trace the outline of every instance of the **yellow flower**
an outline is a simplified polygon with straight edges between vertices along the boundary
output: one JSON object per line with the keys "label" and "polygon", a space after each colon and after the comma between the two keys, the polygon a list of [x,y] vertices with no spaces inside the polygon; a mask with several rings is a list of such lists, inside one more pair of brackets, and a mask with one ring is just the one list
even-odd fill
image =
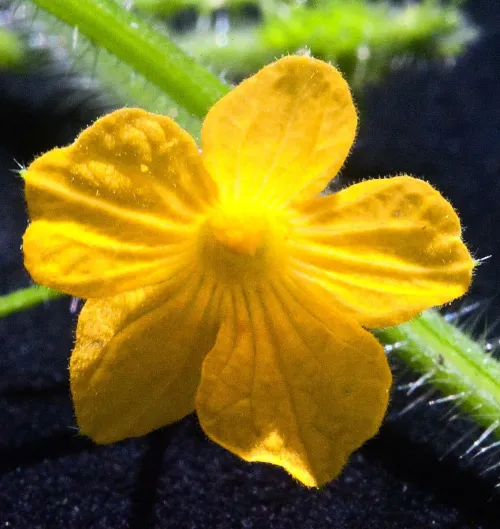
{"label": "yellow flower", "polygon": [[80,315],[70,366],[71,388],[80,430],[100,444],[142,435],[196,411],[207,436],[246,460],[279,464],[308,487],[325,483],[338,475],[349,454],[377,432],[387,407],[391,375],[381,346],[365,328],[393,326],[431,306],[444,303],[466,292],[474,263],[462,241],[459,219],[448,202],[427,183],[407,176],[362,182],[331,196],[317,196],[342,166],[355,137],[357,118],[348,86],[337,70],[322,61],[292,55],[273,63],[234,89],[211,109],[203,123],[201,154],[192,138],[170,119],[137,109],[122,109],[98,120],[69,147],[53,150],[34,161],[25,174],[27,202],[32,221],[24,236],[25,264],[35,281],[88,300]]}

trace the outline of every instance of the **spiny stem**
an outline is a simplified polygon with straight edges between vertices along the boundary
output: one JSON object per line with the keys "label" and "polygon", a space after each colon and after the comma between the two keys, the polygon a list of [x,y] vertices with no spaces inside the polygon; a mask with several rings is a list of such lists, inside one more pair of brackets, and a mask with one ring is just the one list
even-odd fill
{"label": "spiny stem", "polygon": [[497,423],[496,434],[500,433],[500,363],[493,357],[485,352],[481,346],[454,325],[450,323],[436,310],[430,309],[412,320],[395,327],[375,331],[374,333],[381,342],[409,366],[422,375],[427,375],[427,381],[446,395],[461,395],[457,402],[462,410],[472,416],[478,425],[488,428]]}
{"label": "spiny stem", "polygon": [[[23,40],[28,52],[41,50],[32,50],[28,36],[33,35],[47,46],[46,52],[50,53],[50,43],[57,42],[56,50],[58,58],[57,69],[62,68],[61,74],[68,73],[70,79],[78,79],[81,92],[89,87],[96,88],[104,96],[101,100],[105,109],[111,102],[119,107],[139,107],[151,112],[169,116],[196,138],[200,138],[201,118],[195,116],[176,102],[174,99],[128,64],[108,51],[92,42],[75,26],[63,22],[48,12],[38,7],[31,0],[22,0],[18,5],[25,9],[20,10],[14,4],[11,8],[12,19],[16,19],[23,30]],[[27,60],[37,60],[26,53]]]}
{"label": "spiny stem", "polygon": [[34,4],[70,25],[75,27],[98,47],[105,49],[126,63],[161,89],[184,108],[198,117],[203,117],[208,109],[230,89],[216,77],[194,60],[185,54],[163,34],[149,26],[145,21],[122,8],[114,0],[32,0]]}

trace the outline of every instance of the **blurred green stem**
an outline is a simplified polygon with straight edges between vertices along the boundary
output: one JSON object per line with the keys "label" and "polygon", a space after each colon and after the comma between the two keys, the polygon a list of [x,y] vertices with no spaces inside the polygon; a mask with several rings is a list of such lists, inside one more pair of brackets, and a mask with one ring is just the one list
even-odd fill
{"label": "blurred green stem", "polygon": [[35,286],[28,287],[0,297],[0,318],[4,317],[17,312],[31,308],[41,303],[64,296],[61,292],[42,286],[35,285]]}
{"label": "blurred green stem", "polygon": [[19,65],[23,61],[25,54],[24,45],[21,38],[12,31],[0,27],[0,69],[15,67]]}

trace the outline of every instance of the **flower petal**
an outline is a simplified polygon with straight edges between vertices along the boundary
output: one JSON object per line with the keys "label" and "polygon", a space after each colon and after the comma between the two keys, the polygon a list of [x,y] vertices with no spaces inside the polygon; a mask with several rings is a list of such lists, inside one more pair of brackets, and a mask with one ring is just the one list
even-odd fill
{"label": "flower petal", "polygon": [[307,486],[319,486],[338,475],[351,452],[376,433],[386,410],[391,376],[382,347],[366,330],[322,303],[307,297],[292,285],[267,284],[251,289],[234,289],[230,302],[226,301],[226,315],[214,348],[204,360],[201,380],[196,399],[196,407],[202,428],[212,439],[246,460],[272,463],[281,466]]}
{"label": "flower petal", "polygon": [[275,62],[243,82],[212,107],[205,120],[202,131],[202,148],[205,165],[220,187],[224,198],[237,201],[238,197],[263,200],[276,205],[284,204],[301,193],[309,197],[321,191],[337,173],[344,162],[354,139],[357,123],[357,117],[348,86],[338,71],[327,63],[306,57],[289,56]]}
{"label": "flower petal", "polygon": [[406,176],[365,181],[333,195],[322,197],[297,205],[298,214],[288,239],[292,273],[296,277],[332,293],[343,310],[362,325],[371,328],[392,326],[412,318],[424,309],[453,300],[466,292],[470,283],[474,263],[461,238],[460,220],[450,204],[426,182]]}
{"label": "flower petal", "polygon": [[195,141],[170,119],[137,109],[122,109],[106,116],[84,131],[70,147],[52,150],[36,160],[25,173],[27,202],[32,222],[24,236],[25,265],[35,281],[83,298],[106,296],[161,281],[189,260],[193,235],[208,206],[216,195],[215,186],[204,169]]}
{"label": "flower petal", "polygon": [[125,438],[140,436],[183,417],[194,410],[194,397],[199,380],[202,361],[205,355],[214,345],[217,330],[218,294],[212,281],[198,273],[176,278],[168,282],[108,298],[87,301],[79,317],[75,348],[71,356],[70,369],[71,388],[78,424],[82,432],[98,443],[111,443]]}

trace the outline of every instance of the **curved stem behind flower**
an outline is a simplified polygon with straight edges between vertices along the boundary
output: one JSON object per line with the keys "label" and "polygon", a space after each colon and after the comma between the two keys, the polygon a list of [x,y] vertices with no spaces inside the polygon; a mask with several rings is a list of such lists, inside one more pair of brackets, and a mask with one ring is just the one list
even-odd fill
{"label": "curved stem behind flower", "polygon": [[[477,31],[463,16],[457,6],[432,1],[405,4],[399,7],[390,2],[371,2],[359,0],[352,2],[334,1],[312,4],[302,3],[284,10],[283,3],[271,2],[262,3],[262,20],[258,26],[229,24],[227,32],[218,32],[212,30],[189,32],[177,36],[176,40],[181,47],[213,68],[235,78],[245,77],[250,72],[258,70],[275,58],[302,48],[310,50],[314,57],[333,61],[343,73],[353,89],[359,91],[368,83],[379,80],[391,69],[398,58],[409,57],[426,60],[455,57],[461,53],[466,44],[475,38]],[[155,11],[172,4],[167,0],[151,2],[147,0],[136,6]],[[206,1],[189,1],[184,4],[197,4],[200,11],[206,8]],[[232,7],[236,11],[237,5],[226,1],[228,10]]]}

